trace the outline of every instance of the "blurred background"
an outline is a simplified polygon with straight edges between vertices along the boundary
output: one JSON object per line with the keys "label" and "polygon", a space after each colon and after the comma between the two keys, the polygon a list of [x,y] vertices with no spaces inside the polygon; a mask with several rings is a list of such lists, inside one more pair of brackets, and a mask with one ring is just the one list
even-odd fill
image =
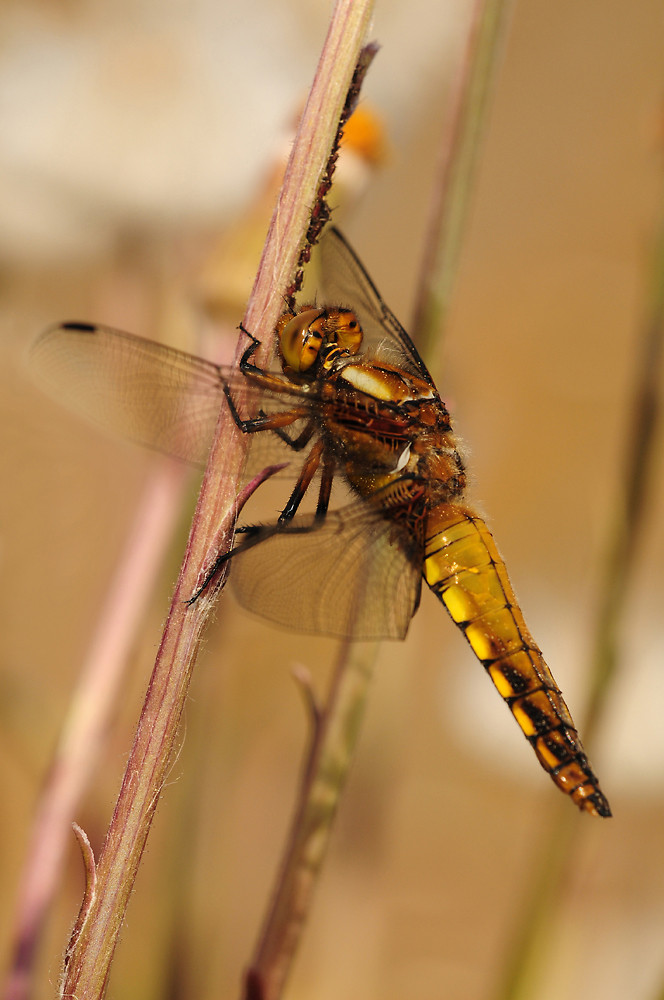
{"label": "blurred background", "polygon": [[[149,484],[165,471],[159,459],[100,433],[42,394],[31,380],[24,353],[41,329],[57,319],[100,321],[218,358],[231,349],[272,205],[267,193],[313,75],[330,14],[328,3],[207,2],[7,2],[2,6],[0,184],[0,428],[2,548],[0,781],[3,793],[0,929],[6,963],[18,883],[36,803],[123,546]],[[514,5],[496,85],[446,340],[431,366],[469,457],[475,502],[488,517],[528,620],[578,722],[583,719],[593,630],[611,519],[629,437],[632,401],[648,292],[648,267],[661,209],[664,8],[654,0],[530,2]],[[287,994],[290,998],[496,998],[542,843],[564,802],[547,779],[467,646],[433,597],[425,595],[406,642],[382,646],[367,718],[311,919]],[[206,636],[185,719],[183,746],[157,815],[113,970],[110,996],[236,997],[281,854],[306,738],[306,720],[290,668],[304,664],[323,691],[337,647],[332,641],[283,633],[246,615],[227,596]],[[657,463],[620,641],[621,673],[588,751],[615,813],[606,823],[571,813],[578,833],[533,998],[655,998],[663,988],[664,670],[662,643],[664,462]],[[465,37],[468,4],[378,0],[372,36],[382,44],[362,94],[374,124],[339,169],[340,222],[396,314],[409,325],[449,87]],[[188,484],[135,639],[103,752],[76,816],[98,853],[113,808],[185,541],[195,492]],[[40,957],[35,998],[51,996],[83,886],[81,863],[73,838]],[[228,345],[210,335],[227,325]]]}

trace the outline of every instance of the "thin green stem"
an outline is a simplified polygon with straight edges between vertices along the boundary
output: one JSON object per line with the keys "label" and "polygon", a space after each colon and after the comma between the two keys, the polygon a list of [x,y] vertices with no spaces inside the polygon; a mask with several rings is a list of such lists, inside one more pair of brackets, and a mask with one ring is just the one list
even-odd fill
{"label": "thin green stem", "polygon": [[651,270],[648,310],[644,326],[630,422],[627,428],[626,447],[620,491],[615,502],[604,564],[592,659],[590,696],[586,728],[592,734],[602,713],[618,665],[621,622],[647,506],[650,481],[654,463],[656,438],[661,412],[661,387],[664,344],[664,221],[663,217],[654,249]]}
{"label": "thin green stem", "polygon": [[425,356],[430,353],[434,339],[439,342],[446,321],[462,243],[482,140],[486,123],[492,86],[500,55],[508,5],[506,0],[476,0],[466,47],[453,86],[446,120],[442,135],[436,182],[434,188],[413,326],[413,337]]}

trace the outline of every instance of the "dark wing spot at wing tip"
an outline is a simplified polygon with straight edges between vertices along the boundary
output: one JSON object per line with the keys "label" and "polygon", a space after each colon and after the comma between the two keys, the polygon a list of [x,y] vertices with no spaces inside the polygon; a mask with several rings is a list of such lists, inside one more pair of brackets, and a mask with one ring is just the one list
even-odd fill
{"label": "dark wing spot at wing tip", "polygon": [[62,329],[80,331],[78,332],[95,333],[97,328],[94,324],[76,321],[68,321],[61,324]]}

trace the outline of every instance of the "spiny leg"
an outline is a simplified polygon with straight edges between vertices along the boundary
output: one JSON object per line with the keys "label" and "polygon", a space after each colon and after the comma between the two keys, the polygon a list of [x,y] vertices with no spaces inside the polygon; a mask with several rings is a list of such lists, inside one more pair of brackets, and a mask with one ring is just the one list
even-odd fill
{"label": "spiny leg", "polygon": [[[186,603],[191,605],[200,597],[220,571],[223,565],[234,556],[241,553],[283,530],[291,522],[303,499],[319,466],[324,450],[324,444],[320,439],[313,447],[304,463],[290,496],[276,523],[271,525],[241,527],[237,532],[243,536],[241,543],[224,552],[218,554],[213,564],[206,574],[201,585]],[[316,514],[317,520],[323,505],[326,513],[331,485],[332,471],[329,470],[329,463],[325,462]],[[326,496],[322,497],[325,489]]]}
{"label": "spiny leg", "polygon": [[318,440],[311,449],[303,465],[294,488],[278,519],[278,523],[283,524],[292,520],[302,501],[319,466],[324,449],[324,444],[322,440]]}
{"label": "spiny leg", "polygon": [[319,495],[315,515],[316,521],[322,521],[325,517],[328,510],[335,469],[335,462],[328,454],[324,454],[323,461],[323,466],[319,491]]}
{"label": "spiny leg", "polygon": [[[225,386],[225,393],[230,412],[238,428],[244,433],[258,433],[263,431],[272,430],[279,434],[286,443],[297,442],[294,446],[296,451],[306,443],[304,436],[310,425],[305,428],[297,438],[292,439],[286,434],[280,434],[283,428],[309,416],[310,410],[308,406],[303,404],[270,414],[260,412],[257,416],[249,418],[243,418],[238,411],[229,388]],[[304,439],[303,444],[299,444],[300,438]],[[277,384],[282,385],[277,378]]]}
{"label": "spiny leg", "polygon": [[315,430],[315,426],[313,422],[308,422],[301,432],[296,437],[292,437],[282,428],[273,428],[274,432],[278,435],[283,442],[294,451],[300,451],[310,442]]}

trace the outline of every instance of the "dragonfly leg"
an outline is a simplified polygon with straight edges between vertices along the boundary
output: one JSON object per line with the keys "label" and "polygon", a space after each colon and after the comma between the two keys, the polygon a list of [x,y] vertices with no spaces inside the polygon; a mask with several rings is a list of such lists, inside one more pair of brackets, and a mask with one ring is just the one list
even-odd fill
{"label": "dragonfly leg", "polygon": [[292,520],[302,501],[320,464],[324,449],[324,442],[319,439],[312,448],[303,465],[294,488],[278,519],[278,523],[283,524]]}
{"label": "dragonfly leg", "polygon": [[[303,499],[320,464],[324,449],[324,442],[318,441],[312,449],[303,465],[294,488],[276,523],[272,525],[244,526],[238,529],[238,534],[242,534],[242,541],[228,550],[218,555],[198,589],[186,603],[190,606],[198,599],[221,570],[222,566],[234,556],[251,548],[282,530],[291,522]],[[333,476],[333,465],[325,461],[315,519],[322,519],[327,511]],[[300,530],[310,530],[308,527]]]}
{"label": "dragonfly leg", "polygon": [[329,504],[334,475],[335,469],[335,463],[329,456],[325,456],[323,460],[323,466],[319,494],[315,516],[317,521],[322,521],[326,516]]}
{"label": "dragonfly leg", "polygon": [[310,441],[315,429],[313,422],[309,422],[297,437],[291,437],[285,429],[281,428],[273,428],[274,432],[279,436],[282,441],[295,451],[301,451]]}
{"label": "dragonfly leg", "polygon": [[315,522],[322,522],[327,514],[335,470],[335,462],[325,452],[323,442],[319,441],[312,449],[304,464],[297,482],[286,505],[279,516],[278,523],[282,525],[289,523],[293,518],[301,503],[322,460],[323,464],[322,473],[315,515]]}
{"label": "dragonfly leg", "polygon": [[[290,409],[268,414],[261,412],[254,418],[243,418],[238,411],[229,389],[225,386],[225,394],[232,417],[238,428],[244,433],[255,433],[268,430],[273,430],[279,433],[280,429],[308,416],[310,411],[307,406],[295,406]],[[284,438],[288,444],[292,440],[298,441],[304,432],[295,439],[290,439],[286,433]],[[304,446],[305,440],[300,447]]]}
{"label": "dragonfly leg", "polygon": [[277,533],[282,527],[279,521],[272,525],[260,526],[246,526],[239,528],[237,533],[243,535],[243,539],[240,544],[218,554],[202,583],[190,598],[184,602],[187,606],[193,605],[207,589],[211,582],[219,573],[224,565],[234,556],[251,548]]}
{"label": "dragonfly leg", "polygon": [[245,366],[256,367],[252,364],[250,365],[249,360],[261,345],[261,341],[252,334],[247,329],[241,322],[239,328],[251,342],[244,352],[240,360],[239,367],[244,372]]}

